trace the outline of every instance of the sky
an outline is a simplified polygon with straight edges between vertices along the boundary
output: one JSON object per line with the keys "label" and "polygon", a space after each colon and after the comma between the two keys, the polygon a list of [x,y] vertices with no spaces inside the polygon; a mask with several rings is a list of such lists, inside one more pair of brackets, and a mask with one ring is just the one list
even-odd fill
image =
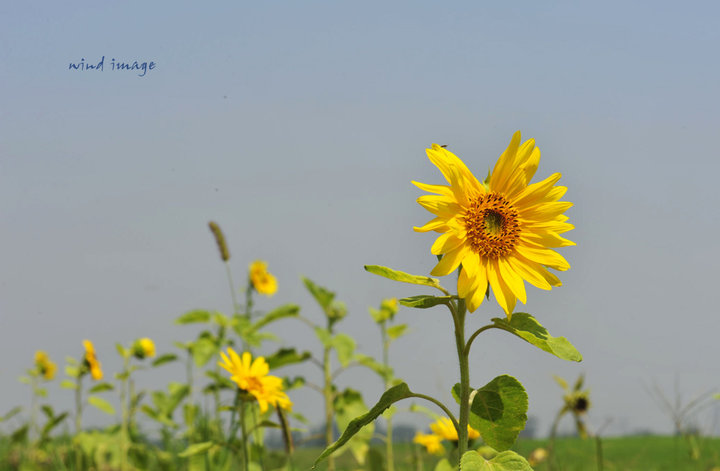
{"label": "sky", "polygon": [[[572,381],[582,373],[591,392],[590,428],[611,435],[647,430],[670,434],[673,425],[648,392],[656,385],[669,399],[686,401],[720,386],[715,295],[718,257],[718,151],[711,145],[720,125],[719,6],[713,2],[599,2],[283,2],[81,2],[7,2],[0,5],[0,302],[0,413],[30,402],[28,386],[17,382],[41,348],[62,366],[66,356],[80,357],[84,338],[93,340],[108,378],[122,366],[114,347],[146,336],[156,340],[159,353],[177,352],[172,342],[192,340],[200,329],[172,324],[176,317],[194,308],[232,311],[225,271],[206,223],[217,220],[227,237],[237,289],[242,290],[250,261],[264,259],[280,285],[276,296],[255,300],[260,311],[295,302],[305,317],[321,322],[321,313],[300,281],[303,275],[336,292],[350,313],[337,328],[356,337],[361,352],[380,357],[380,336],[367,311],[385,298],[427,293],[424,289],[372,276],[362,266],[374,263],[425,276],[436,262],[429,250],[435,236],[412,231],[432,217],[414,201],[422,193],[409,182],[445,183],[424,152],[433,143],[447,145],[480,178],[486,175],[517,129],[536,142],[543,154],[536,181],[560,171],[575,229],[566,235],[578,245],[560,250],[573,267],[559,275],[564,285],[548,293],[528,286],[528,303],[515,309],[532,313],[555,336],[566,336],[585,357],[581,364],[563,361],[499,331],[480,335],[471,354],[471,381],[477,388],[499,374],[511,374],[526,386],[539,433],[546,434],[563,398],[553,374]],[[450,315],[440,309],[400,309],[396,320],[409,324],[409,333],[391,346],[390,359],[397,374],[415,390],[451,403],[450,388],[459,380]],[[314,334],[295,320],[276,323],[279,345],[266,344],[263,354],[283,345],[319,352]],[[382,382],[370,373],[352,368],[338,378],[341,385],[361,390],[369,406],[381,397]],[[137,373],[138,384],[151,390],[185,377],[181,364]],[[296,409],[320,423],[321,397],[309,389],[291,391]],[[503,313],[492,298],[467,320],[476,329]],[[720,431],[718,406],[710,406],[696,423],[709,434]],[[157,64],[142,77],[135,71],[109,69],[110,60]],[[56,408],[71,409],[72,397],[55,382],[48,389]],[[319,373],[308,365],[277,372],[320,381]],[[69,63],[97,63],[104,57],[104,70],[70,70]],[[428,419],[403,411],[397,420],[425,427]],[[101,412],[87,412],[88,424],[107,423]]]}

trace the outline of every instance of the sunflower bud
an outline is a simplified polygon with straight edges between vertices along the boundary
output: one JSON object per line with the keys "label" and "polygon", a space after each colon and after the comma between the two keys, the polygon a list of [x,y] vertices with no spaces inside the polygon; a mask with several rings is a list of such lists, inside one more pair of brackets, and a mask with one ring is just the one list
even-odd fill
{"label": "sunflower bud", "polygon": [[156,355],[154,342],[148,338],[142,338],[137,340],[133,344],[133,354],[137,359],[142,359],[150,357],[154,357]]}
{"label": "sunflower bud", "polygon": [[228,261],[230,258],[230,254],[223,234],[221,229],[217,223],[213,221],[209,221],[208,225],[216,240],[217,245],[220,252],[221,258],[224,262]]}

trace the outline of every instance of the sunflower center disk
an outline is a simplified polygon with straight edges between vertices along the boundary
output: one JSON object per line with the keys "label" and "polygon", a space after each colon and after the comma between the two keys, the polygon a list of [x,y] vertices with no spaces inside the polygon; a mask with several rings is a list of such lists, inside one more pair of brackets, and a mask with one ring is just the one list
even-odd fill
{"label": "sunflower center disk", "polygon": [[473,251],[481,256],[495,259],[510,254],[514,248],[520,235],[520,230],[517,210],[513,208],[503,196],[495,193],[489,193],[478,197],[471,202],[464,219],[467,232],[467,237]]}

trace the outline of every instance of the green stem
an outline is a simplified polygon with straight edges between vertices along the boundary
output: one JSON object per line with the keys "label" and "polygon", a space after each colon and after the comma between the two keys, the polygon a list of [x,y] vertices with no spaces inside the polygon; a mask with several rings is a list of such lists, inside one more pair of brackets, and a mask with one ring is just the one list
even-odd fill
{"label": "green stem", "polygon": [[33,393],[31,400],[31,411],[30,428],[33,435],[33,439],[39,438],[39,428],[37,424],[38,394],[37,395],[38,385],[38,380],[35,375],[31,375],[31,385]]}
{"label": "green stem", "polygon": [[436,399],[430,396],[418,393],[412,393],[407,397],[415,397],[429,401],[438,406],[448,417],[451,421],[454,427],[459,428],[459,423],[455,416],[446,406]]}
{"label": "green stem", "polygon": [[466,350],[464,326],[465,321],[466,309],[464,300],[460,299],[456,310],[453,316],[455,327],[455,337],[460,369],[460,414],[458,424],[458,467],[460,461],[468,446],[469,399],[470,392],[469,361],[468,359],[469,349]]}
{"label": "green stem", "polygon": [[477,336],[483,332],[490,329],[495,328],[502,328],[494,324],[490,324],[481,328],[476,331],[471,335],[466,343],[464,351],[464,355],[469,357],[469,353],[471,345]]}
{"label": "green stem", "polygon": [[76,379],[75,400],[76,412],[75,419],[76,435],[81,432],[82,412],[82,375],[78,374]]}
{"label": "green stem", "polygon": [[245,416],[245,400],[241,400],[240,407],[240,416],[241,438],[243,454],[243,470],[247,471],[249,467],[248,445],[247,436],[247,430]]}
{"label": "green stem", "polygon": [[[330,358],[331,347],[325,347],[323,353],[324,386],[323,391],[325,402],[325,432],[326,446],[330,446],[333,442],[333,400],[332,377]],[[335,471],[335,466],[334,455],[329,455],[327,471]]]}
{"label": "green stem", "polygon": [[[386,451],[387,471],[394,471],[393,437],[393,424],[392,415],[386,419]],[[389,349],[390,341],[387,335],[386,324],[384,321],[381,325],[381,331],[383,347],[383,364],[388,372],[389,370]],[[385,383],[385,390],[389,390],[391,383],[390,378],[387,376]]]}
{"label": "green stem", "polygon": [[558,413],[552,425],[551,430],[549,441],[548,450],[548,469],[552,471],[555,465],[555,443],[557,430],[560,420],[566,411],[567,410],[563,407]]}
{"label": "green stem", "polygon": [[128,388],[130,372],[129,371],[130,354],[126,354],[123,358],[123,374],[125,375],[121,383],[120,399],[122,415],[121,432],[121,457],[120,455],[121,463],[121,470],[126,470],[126,463],[127,445],[129,409],[128,404]]}
{"label": "green stem", "polygon": [[228,280],[231,296],[233,308],[233,313],[238,315],[239,309],[239,304],[235,293],[234,284],[229,262],[225,261],[226,272]]}

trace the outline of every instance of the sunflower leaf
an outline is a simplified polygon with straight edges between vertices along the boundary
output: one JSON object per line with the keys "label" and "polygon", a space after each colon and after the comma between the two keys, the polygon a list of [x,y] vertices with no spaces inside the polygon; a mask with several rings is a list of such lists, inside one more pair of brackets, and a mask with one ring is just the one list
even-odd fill
{"label": "sunflower leaf", "polygon": [[409,307],[424,309],[428,308],[433,307],[440,304],[446,304],[452,299],[450,296],[446,296],[438,297],[430,295],[418,295],[405,298],[399,300],[400,304]]}
{"label": "sunflower leaf", "polygon": [[511,320],[503,318],[493,318],[492,320],[495,326],[519,337],[531,344],[562,359],[578,362],[582,360],[582,356],[572,344],[564,337],[554,337],[549,334],[546,328],[541,325],[533,316],[527,313],[518,312],[512,314]]}
{"label": "sunflower leaf", "polygon": [[477,451],[472,450],[463,454],[461,461],[461,469],[464,471],[533,471],[528,462],[520,455],[512,451],[505,451],[498,454],[489,460],[485,460]]}
{"label": "sunflower leaf", "polygon": [[109,415],[115,415],[115,410],[113,406],[107,401],[97,396],[89,396],[88,399],[88,403],[92,405],[103,412]]}
{"label": "sunflower leaf", "polygon": [[299,353],[293,348],[283,348],[265,358],[271,370],[285,365],[303,362],[311,357],[311,353],[307,351]]}
{"label": "sunflower leaf", "polygon": [[364,267],[366,271],[376,275],[385,277],[392,280],[402,282],[433,287],[442,290],[438,279],[425,276],[421,276],[413,275],[403,272],[391,269],[387,267],[375,265],[365,265]]}
{"label": "sunflower leaf", "polygon": [[211,316],[210,312],[205,310],[201,310],[193,310],[186,313],[177,318],[175,322],[177,324],[201,323],[208,322]]}
{"label": "sunflower leaf", "polygon": [[495,378],[483,387],[478,389],[471,404],[469,422],[472,427],[479,431],[485,443],[498,451],[505,451],[513,445],[518,435],[524,428],[527,420],[528,398],[526,391],[518,380],[508,375],[502,375]]}
{"label": "sunflower leaf", "polygon": [[250,326],[250,330],[254,332],[271,323],[280,319],[291,317],[297,317],[300,310],[299,306],[292,304],[286,304],[275,309],[266,314],[260,319]]}
{"label": "sunflower leaf", "polygon": [[371,408],[368,412],[350,421],[340,438],[335,442],[326,448],[316,460],[313,465],[314,466],[341,447],[346,443],[364,427],[372,422],[394,403],[405,398],[414,397],[407,384],[402,383],[387,390],[381,397],[377,404]]}

